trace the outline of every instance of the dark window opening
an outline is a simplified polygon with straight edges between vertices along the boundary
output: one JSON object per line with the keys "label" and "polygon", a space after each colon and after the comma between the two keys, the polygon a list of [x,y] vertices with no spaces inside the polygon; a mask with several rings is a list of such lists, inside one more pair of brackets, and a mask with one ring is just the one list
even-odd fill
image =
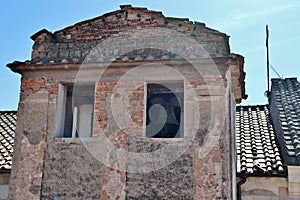
{"label": "dark window opening", "polygon": [[71,85],[66,87],[66,99],[65,110],[64,129],[64,133],[63,137],[91,137],[92,129],[93,114],[94,98],[94,86],[75,86]]}
{"label": "dark window opening", "polygon": [[165,83],[157,84],[151,83],[147,84],[147,102],[146,125],[146,136],[153,138],[178,138],[183,137],[183,89],[183,82],[177,82],[175,83]]}

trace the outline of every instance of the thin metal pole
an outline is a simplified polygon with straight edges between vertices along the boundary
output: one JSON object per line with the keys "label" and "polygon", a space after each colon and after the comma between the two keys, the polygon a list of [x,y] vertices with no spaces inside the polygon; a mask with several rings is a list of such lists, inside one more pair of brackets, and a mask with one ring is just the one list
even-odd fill
{"label": "thin metal pole", "polygon": [[270,66],[269,63],[269,46],[268,42],[269,38],[269,34],[268,25],[266,25],[266,40],[267,56],[267,81],[268,89],[267,91],[269,95],[270,89],[270,81],[269,66]]}

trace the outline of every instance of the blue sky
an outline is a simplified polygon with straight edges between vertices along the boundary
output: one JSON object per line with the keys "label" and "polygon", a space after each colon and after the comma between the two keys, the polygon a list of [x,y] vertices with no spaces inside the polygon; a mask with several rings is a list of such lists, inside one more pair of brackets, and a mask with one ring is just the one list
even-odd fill
{"label": "blue sky", "polygon": [[[126,4],[131,4],[137,7],[146,7],[151,10],[162,11],[165,16],[189,18],[190,20],[203,22],[209,27],[225,33],[230,36],[230,41],[231,51],[245,56],[246,85],[246,93],[250,96],[241,104],[263,104],[268,102],[263,93],[267,89],[266,72],[265,26],[268,23],[270,32],[270,63],[278,72],[283,77],[300,77],[299,63],[298,59],[300,55],[299,51],[300,41],[300,1],[292,0],[281,1],[273,0],[237,0],[217,1],[175,0],[153,1],[138,0],[134,1],[100,0],[91,0],[87,1],[77,0],[69,0],[61,1],[55,0],[49,1],[32,0],[28,1],[3,1],[0,10],[0,24],[1,28],[0,47],[0,110],[16,110],[19,98],[20,76],[10,71],[5,65],[16,60],[23,61],[30,59],[33,42],[30,38],[31,35],[44,28],[54,32],[75,23],[98,16],[119,9],[119,5]],[[271,77],[277,77],[277,75],[271,71]]]}

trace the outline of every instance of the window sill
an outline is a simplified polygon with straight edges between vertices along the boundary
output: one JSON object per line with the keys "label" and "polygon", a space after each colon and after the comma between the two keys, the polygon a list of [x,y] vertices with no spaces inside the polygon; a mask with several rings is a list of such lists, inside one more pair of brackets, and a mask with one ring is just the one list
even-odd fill
{"label": "window sill", "polygon": [[140,137],[144,140],[156,142],[160,142],[175,143],[181,143],[185,141],[187,139],[183,138],[151,138],[144,136],[142,137]]}
{"label": "window sill", "polygon": [[70,144],[75,143],[81,143],[83,141],[88,141],[86,142],[91,141],[95,141],[96,139],[95,137],[81,138],[76,137],[78,138],[69,138],[63,137],[61,138],[54,138],[54,141],[68,143]]}

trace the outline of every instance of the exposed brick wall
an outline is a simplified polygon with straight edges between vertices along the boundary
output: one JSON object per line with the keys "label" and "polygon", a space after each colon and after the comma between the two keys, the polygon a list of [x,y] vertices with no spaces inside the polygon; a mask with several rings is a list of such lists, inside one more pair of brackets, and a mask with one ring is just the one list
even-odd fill
{"label": "exposed brick wall", "polygon": [[[96,86],[95,100],[94,119],[94,126],[93,135],[96,136],[98,135],[98,128],[101,128],[106,134],[110,134],[115,131],[116,124],[115,123],[114,118],[122,117],[126,116],[125,113],[114,113],[114,117],[111,108],[116,105],[114,103],[122,102],[124,108],[127,112],[129,120],[125,122],[126,127],[124,127],[127,133],[132,134],[138,135],[142,135],[143,116],[144,102],[144,82],[139,82],[135,81],[129,82],[115,82],[112,81],[108,82],[98,82]],[[127,95],[129,95],[127,101],[129,102],[126,102]]]}
{"label": "exposed brick wall", "polygon": [[39,199],[42,181],[43,166],[45,143],[45,133],[43,133],[43,140],[39,142],[39,144],[34,145],[30,145],[30,143],[25,137],[20,144],[22,144],[20,157],[19,160],[19,165],[20,167],[18,172],[18,176],[16,180],[16,191],[14,199]]}
{"label": "exposed brick wall", "polygon": [[46,90],[51,94],[57,95],[58,93],[58,83],[48,83],[44,80],[36,79],[30,79],[28,80],[21,80],[21,93],[25,91],[31,90],[33,92],[37,92],[41,90],[42,89]]}
{"label": "exposed brick wall", "polygon": [[[150,11],[146,9],[138,8],[128,8],[115,11],[93,19],[85,21],[56,32],[52,34],[48,30],[43,30],[32,36],[34,43],[32,54],[32,61],[37,62],[48,63],[60,61],[66,62],[81,61],[86,58],[87,54],[95,47],[107,38],[123,38],[125,39],[131,37],[133,31],[148,29],[163,28],[179,32],[191,37],[197,42],[203,46],[210,56],[215,57],[219,57],[228,56],[230,52],[228,40],[228,36],[212,29],[206,28],[204,23],[192,22],[187,19],[171,18],[166,17],[160,12]],[[140,36],[137,32],[135,37],[146,37],[144,32],[140,32]],[[157,33],[158,36],[167,35],[167,30],[163,34],[160,29]],[[112,52],[106,52],[104,48],[102,54],[109,54]],[[152,32],[150,37],[155,37],[155,31]],[[184,45],[180,45],[183,51]],[[117,47],[116,52],[119,51],[119,47]],[[175,43],[182,42],[177,40]]]}
{"label": "exposed brick wall", "polygon": [[195,190],[195,195],[194,199],[224,199],[228,198],[227,194],[222,194],[223,187],[229,187],[229,185],[224,185],[225,183],[222,179],[222,164],[225,164],[226,162],[222,163],[222,153],[218,145],[221,145],[219,141],[212,151],[208,152],[207,156],[203,158],[199,158],[199,154],[201,149],[199,144],[195,143],[194,156],[194,176],[195,180],[194,185]]}
{"label": "exposed brick wall", "polygon": [[[109,156],[114,151],[118,150],[122,152],[117,153],[118,161],[113,164],[113,166],[103,166],[102,189],[102,199],[125,199],[126,175],[126,164],[127,138],[127,134],[142,135],[144,100],[144,83],[135,81],[131,82],[122,82],[106,81],[104,82],[98,82],[96,85],[94,117],[93,136],[96,137],[100,135],[99,129],[102,129],[105,137],[114,145],[113,149],[107,146],[105,151]],[[123,120],[130,117],[130,120],[126,121],[121,128],[115,120],[121,119]],[[125,113],[116,111],[114,114],[112,108],[117,106],[119,106],[124,108]],[[116,159],[108,157],[108,163],[111,159]],[[114,102],[123,104],[115,105]],[[128,96],[127,101],[124,99]]]}

